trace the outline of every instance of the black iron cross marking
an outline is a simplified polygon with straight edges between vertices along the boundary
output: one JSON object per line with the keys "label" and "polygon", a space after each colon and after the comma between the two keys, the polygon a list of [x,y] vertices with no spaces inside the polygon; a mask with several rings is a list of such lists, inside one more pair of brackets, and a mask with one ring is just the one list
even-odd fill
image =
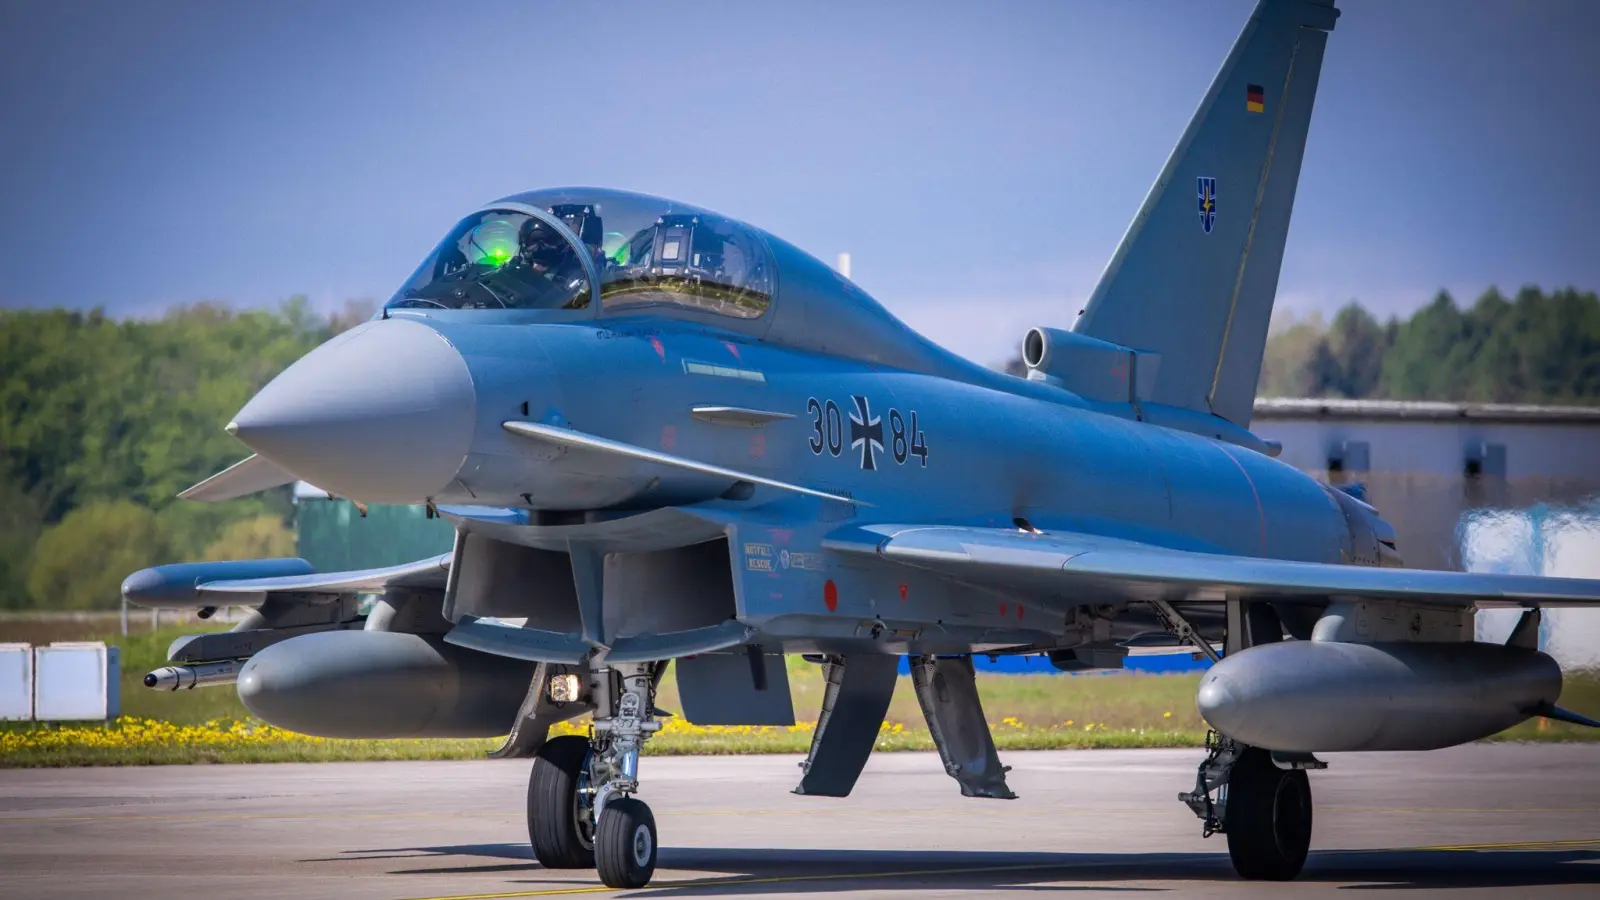
{"label": "black iron cross marking", "polygon": [[880,417],[872,416],[867,398],[860,396],[853,396],[857,411],[850,413],[851,448],[861,450],[861,469],[866,470],[876,470],[874,453],[883,451],[883,427]]}

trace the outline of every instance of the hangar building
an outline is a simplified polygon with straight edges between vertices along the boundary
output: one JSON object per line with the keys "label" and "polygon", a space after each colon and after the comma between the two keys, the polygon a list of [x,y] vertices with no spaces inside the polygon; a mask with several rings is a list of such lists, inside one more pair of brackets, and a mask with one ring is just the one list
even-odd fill
{"label": "hangar building", "polygon": [[[1396,529],[1402,558],[1413,567],[1576,577],[1600,578],[1600,408],[1553,406],[1314,399],[1261,399],[1256,402],[1252,431],[1283,446],[1280,459],[1330,483],[1363,483],[1366,497]],[[1544,623],[1541,645],[1568,666],[1600,666],[1600,610],[1551,610]],[[1481,612],[1478,627],[1481,640],[1503,639],[1515,618],[1514,611]]]}

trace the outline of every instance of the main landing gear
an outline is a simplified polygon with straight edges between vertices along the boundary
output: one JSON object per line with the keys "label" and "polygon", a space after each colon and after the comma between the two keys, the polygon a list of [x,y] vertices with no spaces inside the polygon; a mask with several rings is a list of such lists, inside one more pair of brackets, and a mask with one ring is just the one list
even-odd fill
{"label": "main landing gear", "polygon": [[547,868],[596,868],[604,885],[614,888],[637,888],[648,884],[656,867],[658,842],[654,818],[647,804],[632,796],[638,789],[638,763],[642,743],[661,726],[654,716],[655,666],[645,663],[616,665],[590,672],[589,690],[595,709],[591,736],[561,736],[548,740],[537,754],[530,779],[527,804],[529,835],[536,859]]}
{"label": "main landing gear", "polygon": [[1288,881],[1300,874],[1308,854],[1313,822],[1313,804],[1306,770],[1327,765],[1306,754],[1278,754],[1241,744],[1212,732],[1207,739],[1208,756],[1199,769],[1195,791],[1178,795],[1204,822],[1204,837],[1219,833],[1226,834],[1230,858],[1238,876],[1250,880]]}
{"label": "main landing gear", "polygon": [[[1203,837],[1226,834],[1230,858],[1237,874],[1247,880],[1289,881],[1299,875],[1307,858],[1312,831],[1313,804],[1306,770],[1327,768],[1325,764],[1308,753],[1284,753],[1248,746],[1211,731],[1207,737],[1207,756],[1198,769],[1195,791],[1178,795],[1204,823]],[[1281,624],[1264,603],[1252,609],[1237,600],[1229,601],[1228,652],[1239,652],[1253,643],[1280,640]],[[1178,610],[1165,600],[1153,600],[1152,605],[1174,637],[1197,648],[1215,664],[1221,658],[1214,648]]]}

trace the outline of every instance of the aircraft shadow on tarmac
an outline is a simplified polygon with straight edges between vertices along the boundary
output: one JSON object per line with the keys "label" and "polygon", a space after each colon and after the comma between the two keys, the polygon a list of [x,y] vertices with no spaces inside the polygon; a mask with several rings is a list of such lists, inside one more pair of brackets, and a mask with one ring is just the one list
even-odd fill
{"label": "aircraft shadow on tarmac", "polygon": [[[646,890],[653,894],[695,896],[737,886],[745,893],[836,892],[843,882],[866,881],[877,890],[924,889],[935,879],[941,887],[992,890],[1060,890],[1074,882],[1090,883],[1097,890],[1160,890],[1154,887],[1119,887],[1105,882],[1235,881],[1226,853],[1020,853],[981,851],[813,850],[729,848],[661,848],[659,863],[662,876]],[[1315,850],[1298,882],[1344,884],[1348,890],[1550,886],[1600,884],[1600,866],[1580,864],[1600,862],[1600,842],[1583,847],[1556,849],[1456,850]],[[505,883],[520,886],[572,886],[571,872],[556,880],[536,877],[541,870],[526,844],[504,843],[346,851],[342,856],[302,862],[389,860],[463,860],[466,864],[392,870],[394,875],[512,875],[525,872],[534,878],[514,878]],[[469,863],[470,858],[497,860],[486,864]]]}

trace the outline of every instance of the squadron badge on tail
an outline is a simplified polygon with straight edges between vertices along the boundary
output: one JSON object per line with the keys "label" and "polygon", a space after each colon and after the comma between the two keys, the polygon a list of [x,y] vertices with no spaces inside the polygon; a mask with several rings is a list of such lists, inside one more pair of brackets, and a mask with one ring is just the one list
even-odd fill
{"label": "squadron badge on tail", "polygon": [[1208,234],[1212,232],[1216,213],[1215,206],[1216,184],[1216,178],[1203,176],[1197,179],[1198,212],[1203,230]]}

